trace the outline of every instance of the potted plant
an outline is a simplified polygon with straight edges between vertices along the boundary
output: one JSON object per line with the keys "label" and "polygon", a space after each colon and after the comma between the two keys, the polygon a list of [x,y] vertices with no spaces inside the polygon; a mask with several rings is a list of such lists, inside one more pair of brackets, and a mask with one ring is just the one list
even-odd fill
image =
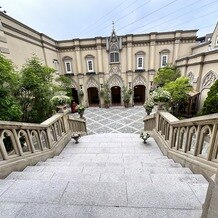
{"label": "potted plant", "polygon": [[129,89],[129,90],[125,87],[123,87],[123,98],[124,106],[127,107],[129,106],[129,101],[130,103],[132,93],[132,89]]}
{"label": "potted plant", "polygon": [[100,92],[100,95],[103,99],[105,108],[109,108],[110,100],[110,92],[108,84],[107,83],[105,84],[104,85]]}
{"label": "potted plant", "polygon": [[76,106],[76,109],[80,116],[80,118],[84,118],[83,115],[84,115],[85,107],[84,105],[80,104]]}
{"label": "potted plant", "polygon": [[142,138],[144,142],[145,144],[147,140],[150,136],[150,134],[144,131],[140,133],[140,138]]}
{"label": "potted plant", "polygon": [[155,100],[153,101],[158,103],[158,109],[161,110],[163,109],[164,105],[165,105],[169,102],[171,101],[171,97],[170,92],[169,92],[165,90],[161,87],[158,87],[158,88],[154,90],[152,94],[152,99]]}
{"label": "potted plant", "polygon": [[61,92],[59,95],[57,95],[53,96],[51,100],[51,104],[56,107],[56,111],[58,112],[62,112],[66,109],[66,105],[70,103],[71,100],[70,97],[67,96],[62,94]]}
{"label": "potted plant", "polygon": [[144,104],[144,107],[146,111],[147,115],[151,115],[150,114],[154,106],[154,103],[152,98],[150,98],[146,100]]}

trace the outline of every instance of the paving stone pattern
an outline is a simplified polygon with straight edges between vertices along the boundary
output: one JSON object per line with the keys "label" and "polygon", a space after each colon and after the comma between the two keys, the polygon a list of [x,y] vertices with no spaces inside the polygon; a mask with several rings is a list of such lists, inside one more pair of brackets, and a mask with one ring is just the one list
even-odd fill
{"label": "paving stone pattern", "polygon": [[0,181],[0,217],[3,218],[40,218],[66,217],[73,218],[143,218],[161,218],[165,217],[174,218],[185,218],[183,217],[195,218],[200,217],[208,185],[207,181],[200,175],[193,175],[189,169],[180,167],[181,165],[170,160],[162,154],[154,140],[150,137],[145,145],[137,134],[111,133],[105,134],[88,135],[81,138],[78,145],[72,140],[64,149],[60,155],[39,163],[35,166],[29,166],[25,168],[23,172],[13,172],[5,179]]}
{"label": "paving stone pattern", "polygon": [[[84,117],[86,118],[88,135],[89,134],[110,133],[136,133],[136,134],[143,130],[143,118],[146,114],[145,110],[143,106],[137,106],[128,108],[120,107],[112,107],[107,109],[103,108],[93,108],[91,107],[86,109],[85,112]],[[78,116],[76,113],[74,116]]]}

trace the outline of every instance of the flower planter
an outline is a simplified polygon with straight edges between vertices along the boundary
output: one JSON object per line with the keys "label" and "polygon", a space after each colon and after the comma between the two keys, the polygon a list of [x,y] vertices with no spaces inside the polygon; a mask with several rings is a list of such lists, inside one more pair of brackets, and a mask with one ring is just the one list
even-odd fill
{"label": "flower planter", "polygon": [[66,109],[67,108],[66,105],[60,105],[56,106],[56,111],[60,113],[63,113]]}

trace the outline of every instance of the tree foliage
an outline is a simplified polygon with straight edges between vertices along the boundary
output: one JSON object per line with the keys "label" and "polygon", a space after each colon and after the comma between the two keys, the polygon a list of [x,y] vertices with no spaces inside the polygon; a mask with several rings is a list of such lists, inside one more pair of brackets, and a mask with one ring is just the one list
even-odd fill
{"label": "tree foliage", "polygon": [[72,80],[68,77],[64,75],[60,75],[60,76],[55,79],[55,80],[58,84],[58,86],[56,86],[56,90],[58,91],[62,91],[67,93],[65,94],[70,97],[72,97],[72,90],[71,92],[72,84]]}
{"label": "tree foliage", "polygon": [[174,81],[181,76],[180,70],[176,69],[176,67],[172,65],[168,65],[164,67],[159,69],[157,73],[157,74],[154,79],[154,83],[158,85],[159,86],[163,86],[168,83]]}
{"label": "tree foliage", "polygon": [[215,113],[218,113],[218,80],[216,80],[214,84],[211,87],[209,93],[208,91],[208,95],[205,101],[202,109],[202,113],[201,114],[203,115]]}
{"label": "tree foliage", "polygon": [[188,92],[192,90],[192,88],[189,83],[189,78],[185,77],[179,77],[174,81],[170,82],[164,86],[164,89],[170,92],[172,98],[172,102],[179,102],[184,101],[186,100],[188,96]]}
{"label": "tree foliage", "polygon": [[37,57],[33,56],[32,58],[27,60],[26,64],[23,67],[21,71],[21,77],[20,96],[20,100],[22,108],[23,114],[22,120],[25,122],[30,122],[39,123],[51,116],[52,112],[51,104],[50,100],[53,95],[53,89],[52,76],[54,69],[42,65]]}
{"label": "tree foliage", "polygon": [[18,101],[16,97],[18,85],[19,85],[19,77],[17,73],[15,73],[12,62],[4,57],[4,56],[0,55],[0,100],[1,98],[0,105],[1,111],[0,116],[0,120],[9,121],[20,121],[22,113],[21,108]]}

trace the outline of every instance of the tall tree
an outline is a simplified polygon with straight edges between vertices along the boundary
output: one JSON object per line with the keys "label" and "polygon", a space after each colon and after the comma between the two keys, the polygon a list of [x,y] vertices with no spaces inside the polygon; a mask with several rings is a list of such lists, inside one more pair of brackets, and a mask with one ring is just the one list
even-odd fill
{"label": "tall tree", "polygon": [[174,81],[170,82],[164,86],[164,89],[170,92],[172,99],[172,105],[173,111],[171,111],[175,114],[177,114],[178,110],[181,105],[182,104],[186,101],[188,97],[188,93],[192,90],[192,86],[190,86],[189,82],[189,78],[185,77],[179,77]]}
{"label": "tall tree", "polygon": [[25,122],[30,122],[39,123],[51,116],[52,112],[51,104],[50,99],[52,98],[53,92],[52,74],[53,74],[55,70],[46,66],[43,66],[42,64],[36,56],[31,57],[33,58],[27,60],[26,64],[23,67],[21,71],[21,83],[20,92],[23,115],[22,120]]}
{"label": "tall tree", "polygon": [[209,93],[208,91],[208,95],[205,101],[202,109],[202,113],[201,114],[203,115],[215,113],[218,113],[218,80],[216,80],[214,84],[211,87]]}
{"label": "tall tree", "polygon": [[56,86],[56,90],[58,91],[62,91],[67,93],[65,94],[70,97],[72,97],[72,90],[71,92],[72,84],[72,80],[68,77],[64,75],[60,75],[60,76],[55,79],[55,80],[58,84],[58,86]]}
{"label": "tall tree", "polygon": [[157,73],[157,74],[154,79],[154,83],[159,86],[163,86],[168,83],[172,81],[174,81],[181,76],[181,74],[179,70],[173,65],[168,65],[164,67],[159,69]]}
{"label": "tall tree", "polygon": [[17,73],[15,73],[12,62],[4,57],[4,56],[0,55],[0,106],[1,110],[0,115],[0,120],[9,121],[20,121],[22,113],[19,103],[16,98],[16,94],[18,89],[19,81],[19,77]]}

